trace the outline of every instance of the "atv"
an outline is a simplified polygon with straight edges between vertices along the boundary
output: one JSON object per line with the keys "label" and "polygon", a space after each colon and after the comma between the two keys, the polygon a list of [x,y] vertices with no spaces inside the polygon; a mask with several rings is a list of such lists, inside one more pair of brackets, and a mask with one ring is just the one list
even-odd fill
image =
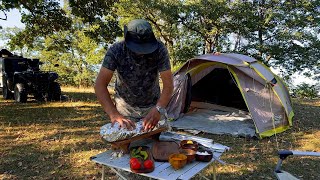
{"label": "atv", "polygon": [[15,56],[10,52],[4,49],[0,50],[0,87],[2,87],[2,94],[5,99],[13,99],[17,102],[26,103],[28,98],[28,95],[32,95],[38,101],[59,101],[61,98],[61,89],[59,84],[56,80],[58,79],[58,75],[56,72],[46,71],[41,71],[39,67],[42,63],[37,59],[31,59],[25,58],[21,56]]}

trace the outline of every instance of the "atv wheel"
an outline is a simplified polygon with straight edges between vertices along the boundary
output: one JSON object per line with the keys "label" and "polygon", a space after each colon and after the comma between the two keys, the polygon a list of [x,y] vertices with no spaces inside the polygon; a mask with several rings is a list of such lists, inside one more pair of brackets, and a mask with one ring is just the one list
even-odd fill
{"label": "atv wheel", "polygon": [[61,99],[61,90],[60,85],[56,82],[54,82],[50,85],[48,93],[48,97],[47,100],[50,101],[60,101]]}
{"label": "atv wheel", "polygon": [[3,98],[7,100],[10,99],[14,98],[13,97],[13,94],[8,88],[6,83],[4,83],[2,89]]}
{"label": "atv wheel", "polygon": [[14,98],[16,102],[24,103],[27,102],[27,95],[24,84],[20,83],[16,83],[18,84],[15,84],[14,93]]}

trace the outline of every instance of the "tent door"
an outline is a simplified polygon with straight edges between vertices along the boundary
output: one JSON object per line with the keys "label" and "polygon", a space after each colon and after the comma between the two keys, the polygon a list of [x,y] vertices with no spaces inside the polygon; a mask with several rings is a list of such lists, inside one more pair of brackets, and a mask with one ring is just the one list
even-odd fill
{"label": "tent door", "polygon": [[192,101],[203,102],[225,106],[239,109],[248,111],[247,107],[240,91],[235,81],[233,76],[228,69],[222,68],[215,68],[203,78],[197,82],[190,88],[189,87],[187,95],[191,96],[191,101],[187,97],[188,101],[188,109],[191,102]]}
{"label": "tent door", "polygon": [[191,77],[189,73],[187,75],[187,90],[185,102],[185,106],[183,110],[183,114],[184,113],[188,112],[192,99],[192,86]]}

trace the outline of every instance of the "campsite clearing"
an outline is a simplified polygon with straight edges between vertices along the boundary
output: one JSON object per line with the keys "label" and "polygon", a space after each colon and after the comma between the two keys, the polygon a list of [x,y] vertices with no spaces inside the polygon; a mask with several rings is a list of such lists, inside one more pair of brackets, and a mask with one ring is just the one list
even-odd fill
{"label": "campsite clearing", "polygon": [[[89,157],[111,148],[99,138],[99,128],[110,121],[105,118],[92,90],[62,88],[63,93],[70,97],[68,102],[37,103],[32,101],[25,104],[19,104],[0,98],[0,144],[0,179],[97,179],[101,177],[100,167],[90,161]],[[284,132],[262,140],[243,138],[238,138],[227,135],[212,135],[203,133],[199,135],[233,148],[220,158],[229,164],[225,166],[218,164],[216,171],[218,179],[275,179],[273,172],[277,162],[277,157],[276,153],[278,149],[290,149],[299,150],[320,151],[320,100],[301,100],[295,99],[293,108],[295,112],[292,128]],[[319,179],[320,158],[293,157],[284,162],[283,169],[302,179]],[[112,171],[107,170],[105,175],[113,179],[118,179]],[[201,174],[210,178],[212,168],[209,168]],[[197,175],[196,179],[201,179]]]}

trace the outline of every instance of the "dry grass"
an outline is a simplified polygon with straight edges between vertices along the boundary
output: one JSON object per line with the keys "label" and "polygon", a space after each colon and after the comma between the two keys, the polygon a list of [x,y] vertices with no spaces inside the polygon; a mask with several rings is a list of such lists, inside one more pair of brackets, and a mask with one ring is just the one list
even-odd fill
{"label": "dry grass", "polygon": [[37,103],[32,101],[25,104],[18,104],[11,101],[0,99],[1,103],[0,114],[1,129],[0,140],[1,146],[0,150],[1,154],[0,167],[0,179],[46,179],[59,178],[76,179],[91,178],[99,175],[99,170],[95,164],[89,161],[89,157],[103,151],[109,149],[109,146],[100,141],[99,132],[99,128],[108,121],[103,115],[102,111],[98,103],[92,89],[63,88],[63,93],[69,96],[69,101],[65,102]]}
{"label": "dry grass", "polygon": [[[100,167],[88,159],[99,152],[107,151],[111,147],[101,140],[99,134],[99,128],[110,121],[104,117],[101,109],[96,99],[92,89],[63,88],[63,93],[69,96],[69,100],[65,102],[37,103],[32,101],[25,104],[19,104],[0,98],[0,169],[0,179],[96,179],[101,178]],[[296,115],[293,128],[275,137],[259,140],[204,134],[200,136],[211,138],[216,142],[231,146],[231,150],[223,155],[222,159],[229,164],[224,166],[220,165],[217,166],[218,179],[274,179],[273,170],[277,161],[276,153],[278,149],[287,149],[320,151],[320,100],[296,102],[294,107]],[[303,179],[320,179],[320,158],[303,158],[290,158],[283,163],[286,170]],[[201,173],[209,177],[213,173],[212,168],[208,168]],[[105,170],[110,179],[116,179],[116,175],[109,170]]]}

